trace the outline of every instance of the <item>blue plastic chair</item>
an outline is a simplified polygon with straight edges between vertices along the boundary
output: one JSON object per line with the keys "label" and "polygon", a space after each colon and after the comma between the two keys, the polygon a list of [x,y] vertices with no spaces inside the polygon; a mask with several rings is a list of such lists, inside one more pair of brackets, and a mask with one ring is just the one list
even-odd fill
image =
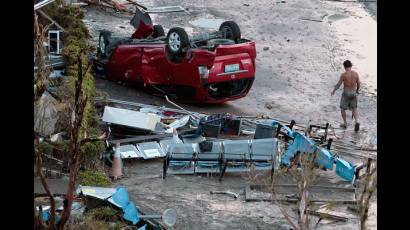
{"label": "blue plastic chair", "polygon": [[324,168],[329,170],[333,170],[334,161],[334,157],[328,149],[322,148],[317,158],[316,162],[319,166],[324,167]]}
{"label": "blue plastic chair", "polygon": [[118,189],[117,190],[112,196],[112,200],[124,210],[124,209],[129,203],[130,202],[128,193],[125,187],[121,186],[120,186],[116,188]]}
{"label": "blue plastic chair", "polygon": [[343,159],[339,158],[336,161],[336,174],[348,181],[351,182],[354,180],[355,172],[355,167],[350,163]]}
{"label": "blue plastic chair", "polygon": [[124,214],[123,218],[128,221],[132,222],[135,226],[139,220],[138,215],[138,211],[134,203],[132,201],[128,203],[128,204],[124,209]]}

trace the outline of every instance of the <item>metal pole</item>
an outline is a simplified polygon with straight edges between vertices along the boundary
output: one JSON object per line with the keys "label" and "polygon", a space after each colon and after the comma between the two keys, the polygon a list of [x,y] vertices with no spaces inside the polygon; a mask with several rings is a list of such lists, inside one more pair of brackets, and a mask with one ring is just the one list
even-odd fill
{"label": "metal pole", "polygon": [[142,215],[138,217],[141,219],[162,219],[162,215]]}

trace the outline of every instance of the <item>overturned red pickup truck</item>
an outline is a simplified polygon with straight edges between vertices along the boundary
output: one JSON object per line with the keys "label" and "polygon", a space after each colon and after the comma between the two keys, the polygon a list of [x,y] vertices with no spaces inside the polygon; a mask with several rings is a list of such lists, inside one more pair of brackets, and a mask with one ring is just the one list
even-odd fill
{"label": "overturned red pickup truck", "polygon": [[104,30],[100,32],[98,52],[94,67],[95,72],[113,81],[141,83],[145,86],[153,88],[166,95],[176,96],[179,100],[187,102],[220,103],[241,98],[247,95],[252,85],[255,75],[255,61],[256,55],[255,42],[241,38],[241,33],[238,25],[232,21],[223,22],[218,31],[198,35],[190,38],[183,28],[176,27],[170,29],[166,36],[161,25],[153,25],[149,15],[138,10],[130,23],[137,29],[130,38],[113,37],[109,31]]}

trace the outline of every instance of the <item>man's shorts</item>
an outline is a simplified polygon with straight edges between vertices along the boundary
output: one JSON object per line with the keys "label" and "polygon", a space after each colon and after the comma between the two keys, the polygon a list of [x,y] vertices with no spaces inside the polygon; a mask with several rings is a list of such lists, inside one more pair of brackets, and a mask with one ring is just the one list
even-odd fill
{"label": "man's shorts", "polygon": [[348,91],[344,91],[342,94],[341,100],[340,103],[340,108],[343,110],[352,110],[357,108],[357,96],[356,92],[352,91],[354,92]]}

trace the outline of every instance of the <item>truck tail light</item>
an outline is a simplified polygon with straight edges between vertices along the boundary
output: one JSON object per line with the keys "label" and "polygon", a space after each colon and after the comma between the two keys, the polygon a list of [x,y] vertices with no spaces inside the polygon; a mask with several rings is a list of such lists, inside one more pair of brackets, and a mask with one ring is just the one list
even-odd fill
{"label": "truck tail light", "polygon": [[205,66],[198,66],[198,71],[201,79],[207,80],[209,75],[209,69]]}

